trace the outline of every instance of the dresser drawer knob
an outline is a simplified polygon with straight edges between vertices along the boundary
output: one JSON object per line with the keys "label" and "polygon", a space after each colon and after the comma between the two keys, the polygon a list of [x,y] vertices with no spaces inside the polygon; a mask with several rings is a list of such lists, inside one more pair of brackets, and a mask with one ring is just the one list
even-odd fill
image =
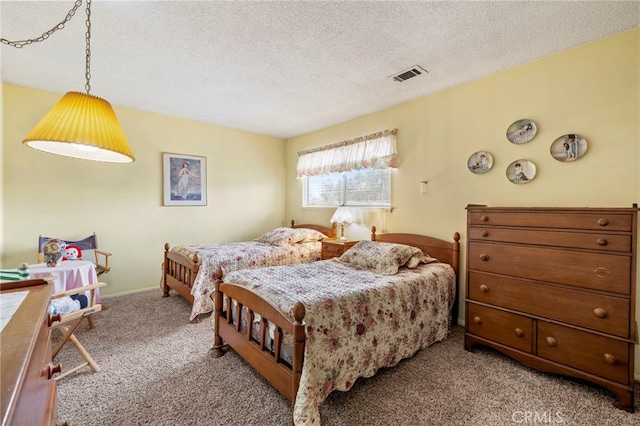
{"label": "dresser drawer knob", "polygon": [[517,327],[514,331],[516,335],[516,336],[521,337],[525,336],[524,335],[524,333],[522,329],[518,328]]}
{"label": "dresser drawer knob", "polygon": [[555,338],[551,337],[547,337],[546,339],[546,343],[550,346],[553,347],[557,346],[557,342]]}
{"label": "dresser drawer knob", "polygon": [[597,242],[598,245],[602,246],[606,246],[608,243],[609,242],[605,239],[598,239]]}
{"label": "dresser drawer knob", "polygon": [[476,316],[474,318],[474,322],[477,324],[482,324],[482,319],[480,317]]}
{"label": "dresser drawer knob", "polygon": [[607,226],[609,223],[608,219],[602,218],[597,221],[598,225],[603,226]]}
{"label": "dresser drawer knob", "polygon": [[601,308],[595,308],[593,311],[594,315],[598,317],[599,318],[606,318],[608,315],[607,311],[605,309]]}
{"label": "dresser drawer knob", "polygon": [[480,217],[480,221],[484,222],[488,222],[489,221],[489,217],[484,215]]}
{"label": "dresser drawer knob", "polygon": [[480,285],[480,289],[482,291],[480,292],[487,293],[489,290],[488,286],[483,284],[484,285]]}
{"label": "dresser drawer knob", "polygon": [[489,236],[489,232],[485,230],[483,232],[482,230],[481,236],[483,237],[487,237]]}
{"label": "dresser drawer knob", "polygon": [[489,256],[486,254],[484,253],[480,255],[480,259],[483,261],[487,261],[489,260]]}
{"label": "dresser drawer knob", "polygon": [[607,353],[606,352],[603,356],[605,360],[608,364],[615,364],[617,363],[617,359],[614,355]]}

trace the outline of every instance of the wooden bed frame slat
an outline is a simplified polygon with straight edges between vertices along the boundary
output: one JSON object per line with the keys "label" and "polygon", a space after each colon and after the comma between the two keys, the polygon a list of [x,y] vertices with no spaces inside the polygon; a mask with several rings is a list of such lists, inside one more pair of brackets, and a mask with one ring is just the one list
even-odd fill
{"label": "wooden bed frame slat", "polygon": [[[215,337],[212,356],[219,357],[223,355],[223,341],[232,347],[280,392],[291,401],[295,400],[302,370],[302,359],[304,355],[305,334],[303,321],[305,313],[304,306],[299,302],[295,304],[293,320],[270,302],[261,298],[258,294],[247,288],[223,283],[219,279],[216,283],[216,291],[214,317],[214,328],[218,331]],[[260,343],[251,338],[252,322],[248,322],[246,331],[241,331],[241,305],[248,309],[248,318],[253,318],[255,312],[259,313],[262,317],[260,325]],[[282,335],[283,331],[293,336],[293,346],[294,362],[292,366],[286,365],[281,358]],[[273,323],[276,327],[274,343],[274,353],[265,347],[267,322]],[[232,301],[236,301],[236,324],[232,324],[232,316],[222,309],[225,301],[227,307],[233,306]],[[221,271],[217,272],[221,276]]]}
{"label": "wooden bed frame slat", "polygon": [[[294,372],[285,364],[273,362],[273,357],[267,351],[261,350],[260,345],[253,341],[247,341],[240,335],[235,332],[233,327],[225,323],[221,323],[220,334],[227,344],[235,348],[239,348],[235,351],[267,380],[284,396],[291,401],[295,400],[295,394],[292,385]],[[296,386],[295,392],[298,391]]]}
{"label": "wooden bed frame slat", "polygon": [[[250,310],[261,315],[264,318],[268,318],[271,323],[280,328],[287,333],[294,335],[295,329],[295,323],[288,314],[283,312],[271,302],[261,298],[259,294],[248,288],[218,281],[216,287],[216,292],[237,301]],[[219,313],[223,312],[221,303]],[[304,311],[304,306],[300,303],[300,305]],[[226,304],[230,303],[227,299]],[[215,309],[219,308],[216,304]]]}
{"label": "wooden bed frame slat", "polygon": [[191,259],[179,253],[169,251],[169,244],[165,242],[165,248],[163,268],[163,297],[168,297],[170,288],[174,289],[180,295],[191,303],[193,303],[194,299],[191,293],[191,288],[194,281],[199,270],[200,264],[197,254]]}

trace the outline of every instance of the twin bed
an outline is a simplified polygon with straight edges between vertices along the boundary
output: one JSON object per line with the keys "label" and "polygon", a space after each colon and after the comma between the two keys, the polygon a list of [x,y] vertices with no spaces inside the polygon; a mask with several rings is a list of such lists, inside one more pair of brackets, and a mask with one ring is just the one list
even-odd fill
{"label": "twin bed", "polygon": [[[373,228],[371,241],[360,241],[339,258],[281,266],[273,266],[245,269],[219,267],[212,279],[214,288],[207,297],[213,296],[214,311],[211,319],[214,331],[213,357],[223,356],[227,346],[232,348],[293,403],[293,420],[296,425],[320,424],[319,406],[332,390],[348,390],[359,377],[370,377],[380,368],[390,367],[419,350],[447,338],[452,310],[455,319],[460,234],[455,234],[452,242],[414,234],[376,234]],[[183,268],[197,274],[200,262],[188,259]],[[167,257],[175,264],[176,259],[165,252],[165,263]]]}
{"label": "twin bed", "polygon": [[219,268],[225,271],[240,269],[309,262],[321,260],[321,239],[336,237],[336,225],[331,228],[322,225],[310,224],[296,225],[293,219],[290,228],[275,228],[254,241],[225,243],[214,243],[176,246],[172,248],[166,242],[163,267],[163,297],[168,297],[172,289],[192,304],[191,320],[196,321],[199,315],[213,312],[213,301],[211,295],[213,293],[216,279],[216,272]]}

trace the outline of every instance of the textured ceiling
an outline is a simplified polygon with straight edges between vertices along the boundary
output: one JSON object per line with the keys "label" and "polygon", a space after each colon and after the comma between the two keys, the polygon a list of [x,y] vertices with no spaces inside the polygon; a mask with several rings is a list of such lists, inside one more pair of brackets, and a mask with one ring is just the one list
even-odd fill
{"label": "textured ceiling", "polygon": [[[287,138],[317,130],[526,63],[554,53],[640,26],[640,2],[636,1],[330,1],[92,1],[91,93],[106,99],[114,104],[282,138]],[[55,92],[84,91],[85,15],[84,4],[66,26],[45,41],[19,49],[1,45],[1,75],[4,82]],[[0,1],[0,37],[11,40],[37,37],[61,21],[74,1]],[[429,72],[400,84],[390,77],[418,64]]]}

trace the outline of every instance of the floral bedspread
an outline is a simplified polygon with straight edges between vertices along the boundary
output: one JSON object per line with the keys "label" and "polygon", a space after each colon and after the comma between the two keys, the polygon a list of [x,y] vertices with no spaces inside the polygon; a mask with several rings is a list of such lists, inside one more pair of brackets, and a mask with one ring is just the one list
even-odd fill
{"label": "floral bedspread", "polygon": [[254,268],[277,265],[284,265],[316,261],[321,258],[321,242],[308,242],[281,246],[251,241],[251,242],[215,243],[190,245],[181,245],[173,247],[171,251],[177,252],[192,258],[193,254],[197,254],[201,265],[191,290],[194,300],[190,320],[195,319],[198,315],[211,312],[214,308],[212,296],[215,288],[216,272],[218,267],[222,268],[224,273],[235,270],[249,268]]}
{"label": "floral bedspread", "polygon": [[333,390],[347,391],[359,377],[372,377],[379,368],[395,366],[401,359],[412,356],[415,352],[447,337],[449,312],[455,297],[455,273],[450,265],[442,263],[425,264],[413,269],[402,267],[396,275],[382,275],[350,266],[334,259],[307,264],[236,271],[225,275],[224,282],[244,285],[260,293],[285,312],[291,313],[295,302],[300,300],[305,306],[306,344],[302,375],[294,409],[294,424],[299,425],[320,425],[319,406]]}

